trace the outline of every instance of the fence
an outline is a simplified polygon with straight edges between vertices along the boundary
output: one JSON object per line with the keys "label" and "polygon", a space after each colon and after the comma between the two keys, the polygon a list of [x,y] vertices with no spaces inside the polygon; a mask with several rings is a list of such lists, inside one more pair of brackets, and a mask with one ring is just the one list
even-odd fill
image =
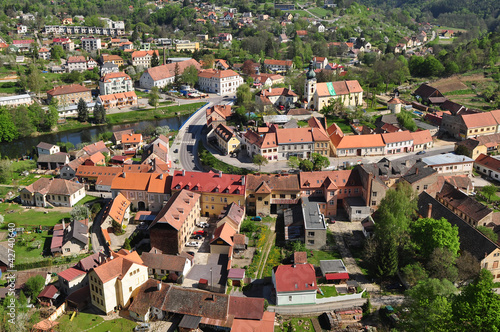
{"label": "fence", "polygon": [[322,304],[336,302],[348,301],[350,300],[361,299],[363,294],[365,291],[364,289],[361,293],[345,295],[340,295],[331,297],[323,298],[317,298],[316,300],[316,304]]}

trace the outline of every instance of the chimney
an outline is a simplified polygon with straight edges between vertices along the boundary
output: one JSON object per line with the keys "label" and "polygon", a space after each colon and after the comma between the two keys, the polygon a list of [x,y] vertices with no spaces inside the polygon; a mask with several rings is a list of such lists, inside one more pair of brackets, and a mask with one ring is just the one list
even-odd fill
{"label": "chimney", "polygon": [[65,222],[63,217],[62,221],[63,231],[65,228]]}
{"label": "chimney", "polygon": [[154,157],[152,160],[151,158],[152,172],[154,172],[156,171],[156,162]]}
{"label": "chimney", "polygon": [[163,65],[167,64],[166,63],[166,53],[165,52],[166,48],[164,46],[163,51]]}
{"label": "chimney", "polygon": [[185,170],[183,168],[182,172],[182,176],[185,176]]}
{"label": "chimney", "polygon": [[241,185],[244,186],[245,184],[245,176],[242,176],[241,179]]}
{"label": "chimney", "polygon": [[157,286],[157,290],[160,291],[162,287],[162,282],[160,281]]}
{"label": "chimney", "polygon": [[419,168],[417,166],[415,173],[417,176],[419,172]]}
{"label": "chimney", "polygon": [[288,88],[291,92],[292,89],[291,88],[291,85],[289,85]]}
{"label": "chimney", "polygon": [[123,178],[126,178],[126,174],[127,173],[123,172]]}
{"label": "chimney", "polygon": [[425,217],[430,218],[431,218],[432,212],[432,204],[430,203],[428,203],[427,216]]}
{"label": "chimney", "polygon": [[161,175],[159,176],[160,180],[163,180],[163,174],[159,174]]}
{"label": "chimney", "polygon": [[223,172],[221,171],[219,171],[219,178],[223,178],[222,177]]}
{"label": "chimney", "polygon": [[99,254],[98,259],[99,266],[102,262],[102,258],[101,254]]}
{"label": "chimney", "polygon": [[268,90],[270,94],[272,91],[272,87],[268,87],[270,88]]}

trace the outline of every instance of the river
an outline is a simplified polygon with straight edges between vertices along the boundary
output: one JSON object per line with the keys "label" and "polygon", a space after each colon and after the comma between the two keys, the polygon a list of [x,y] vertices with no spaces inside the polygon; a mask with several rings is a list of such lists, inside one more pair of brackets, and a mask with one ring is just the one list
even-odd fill
{"label": "river", "polygon": [[116,125],[100,126],[86,128],[40,135],[36,137],[27,137],[9,142],[0,143],[0,153],[2,157],[6,157],[14,159],[18,158],[27,153],[31,153],[33,148],[37,146],[40,142],[43,142],[55,144],[59,142],[70,142],[76,146],[81,143],[86,142],[90,142],[104,132],[112,132],[127,129],[133,129],[136,131],[144,130],[148,125],[152,125],[156,127],[168,125],[171,130],[178,130],[190,115],[184,115],[163,119]]}

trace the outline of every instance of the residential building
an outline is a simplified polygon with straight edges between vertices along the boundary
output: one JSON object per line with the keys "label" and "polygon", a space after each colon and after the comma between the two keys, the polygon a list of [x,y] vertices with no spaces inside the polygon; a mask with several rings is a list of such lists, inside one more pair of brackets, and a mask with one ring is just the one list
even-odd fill
{"label": "residential building", "polygon": [[106,147],[105,143],[101,140],[102,141],[95,142],[87,145],[83,147],[81,151],[85,153],[90,156],[98,152],[101,152],[102,154],[106,154],[110,155],[110,150]]}
{"label": "residential building", "polygon": [[118,252],[112,254],[112,259],[101,265],[95,268],[89,272],[89,279],[91,299],[91,303],[97,308],[107,314],[115,310],[120,306],[125,307],[130,304],[133,292],[148,280],[148,271],[146,267],[136,251],[132,252],[123,249]]}
{"label": "residential building", "polygon": [[85,190],[83,184],[77,183],[63,179],[53,178],[41,178],[30,185],[22,189],[20,193],[22,205],[44,207],[51,206],[57,206],[72,207],[85,196]]}
{"label": "residential building", "polygon": [[143,262],[148,268],[148,272],[150,276],[156,275],[158,279],[167,276],[169,281],[178,281],[178,278],[186,277],[193,265],[193,262],[185,255],[171,255],[165,254],[160,250],[154,247],[148,252],[141,253],[141,258]]}
{"label": "residential building", "polygon": [[312,60],[314,68],[317,69],[325,69],[328,64],[328,59],[325,57],[313,57],[313,60]]}
{"label": "residential building", "polygon": [[469,111],[456,115],[443,114],[442,120],[442,124],[440,129],[447,132],[455,138],[463,140],[480,136],[489,135],[499,133],[500,115],[500,110],[494,110],[496,111],[484,112],[479,112]]}
{"label": "residential building", "polygon": [[90,190],[103,191],[109,192],[112,190],[109,188],[103,188],[96,183],[103,181],[101,180],[105,178],[111,180],[122,172],[122,169],[118,167],[92,166],[80,165],[74,174],[78,179],[79,182],[85,184],[86,188]]}
{"label": "residential building", "polygon": [[238,234],[242,221],[243,222],[245,215],[245,209],[234,202],[229,205],[223,210],[222,214],[218,216],[220,220],[217,223],[217,228],[225,224],[229,224]]}
{"label": "residential building", "polygon": [[136,320],[144,322],[148,322],[152,319],[160,320],[164,319],[165,315],[162,309],[162,306],[165,300],[166,294],[171,286],[169,284],[153,279],[148,279],[139,289],[132,303],[128,309],[131,317]]}
{"label": "residential building", "polygon": [[492,210],[483,204],[454,187],[451,183],[445,182],[440,192],[436,194],[436,200],[438,201],[466,222],[475,227],[488,225],[492,220],[493,210]]}
{"label": "residential building", "polygon": [[169,178],[167,174],[159,173],[145,173],[123,172],[117,176],[112,180],[111,189],[113,199],[120,193],[131,202],[131,209],[134,211],[140,210],[156,211],[160,211],[164,203],[170,197]]}
{"label": "residential building", "polygon": [[200,220],[200,199],[201,195],[187,190],[182,190],[173,193],[167,204],[163,207],[149,227],[151,242],[151,246],[160,249],[163,253],[175,255],[181,253],[185,245],[189,240],[195,228],[196,223]]}
{"label": "residential building", "polygon": [[412,151],[413,147],[413,137],[409,131],[402,131],[398,132],[387,133],[381,134],[383,140],[386,146],[385,149],[385,154],[403,153]]}
{"label": "residential building", "polygon": [[441,190],[442,183],[440,187],[439,181],[439,177],[438,173],[435,169],[420,161],[415,163],[401,179],[409,183],[413,190],[419,194],[424,191],[427,192],[433,196]]}
{"label": "residential building", "polygon": [[210,127],[215,128],[220,124],[226,124],[226,120],[231,117],[232,113],[232,110],[231,105],[215,105],[211,107],[206,109],[206,112],[207,126],[212,126]]}
{"label": "residential building", "polygon": [[71,267],[58,273],[58,289],[62,294],[68,295],[79,289],[80,289],[88,285],[87,272],[81,270],[74,267]]}
{"label": "residential building", "polygon": [[272,276],[273,285],[276,292],[276,305],[289,305],[298,304],[296,305],[312,304],[316,304],[316,295],[317,289],[315,269],[313,265],[307,263],[305,264],[283,265],[278,266],[273,269]]}
{"label": "residential building", "polygon": [[87,66],[88,70],[92,70],[96,67],[98,66],[97,60],[96,62],[93,58],[89,58],[87,61]]}
{"label": "residential building", "polygon": [[493,242],[468,222],[458,215],[427,193],[424,192],[419,195],[418,204],[418,212],[421,217],[432,218],[437,219],[444,218],[452,225],[458,227],[458,232],[460,243],[460,250],[462,254],[467,251],[475,257],[480,264],[481,268],[489,270],[493,275],[493,282],[500,282],[500,268],[499,264],[500,258],[500,249],[497,244]]}
{"label": "residential building", "polygon": [[[297,206],[284,211],[285,236],[285,240],[291,240],[296,239],[297,234],[301,234],[300,239],[305,245],[307,249],[314,249],[318,250],[323,249],[326,245],[326,237],[327,227],[324,215],[321,212],[318,203],[306,196],[301,197],[301,203]],[[294,228],[287,228],[287,226],[298,224],[293,222],[297,219],[302,224],[296,228],[303,227],[299,233],[291,231]]]}
{"label": "residential building", "polygon": [[434,143],[429,130],[425,130],[419,130],[415,132],[411,132],[411,135],[413,139],[413,151],[420,151],[430,149],[433,147]]}
{"label": "residential building", "polygon": [[91,52],[96,51],[101,49],[101,40],[100,38],[90,37],[86,37],[81,39],[81,48],[90,53]]}
{"label": "residential building", "polygon": [[[126,107],[130,107],[134,106],[138,104],[138,99],[135,91],[130,91],[126,92],[123,92],[104,95],[99,95],[96,101],[97,104],[102,104],[105,109]],[[110,73],[113,74],[115,73]]]}
{"label": "residential building", "polygon": [[144,68],[150,68],[151,66],[151,61],[155,53],[159,60],[159,54],[158,50],[151,50],[149,51],[136,51],[132,53],[132,65],[134,66],[138,66]]}
{"label": "residential building", "polygon": [[44,60],[50,60],[51,54],[50,50],[44,47],[43,47],[39,49],[38,54],[38,58]]}
{"label": "residential building", "polygon": [[453,153],[448,153],[422,158],[422,161],[428,165],[433,168],[440,174],[472,174],[474,160],[466,156],[461,155],[457,155]]}
{"label": "residential building", "polygon": [[141,147],[142,147],[143,143],[143,139],[142,134],[129,134],[127,135],[122,135],[122,141],[121,139],[123,149],[126,155],[128,151],[132,151],[135,155],[135,151]]}
{"label": "residential building", "polygon": [[229,174],[223,174],[223,172],[215,173],[211,171],[207,173],[197,172],[175,171],[172,180],[171,188],[172,194],[183,189],[192,191],[201,195],[201,214],[207,217],[214,216],[219,216],[225,208],[233,202],[241,206],[245,201],[245,176]]}
{"label": "residential building", "polygon": [[61,256],[74,255],[79,255],[88,252],[89,246],[89,231],[88,222],[86,223],[79,221],[73,220],[64,230],[64,235],[62,244],[61,249]]}
{"label": "residential building", "polygon": [[242,142],[244,149],[247,153],[248,156],[252,157],[257,154],[261,155],[266,158],[270,161],[274,160],[278,160],[278,148],[276,134],[275,132],[259,133],[255,132],[251,129],[247,129],[247,131],[243,134],[242,138]]}
{"label": "residential building", "polygon": [[83,165],[88,166],[105,166],[106,164],[106,158],[101,152],[97,152],[88,157],[84,160]]}
{"label": "residential building", "polygon": [[[298,128],[276,129],[276,133],[278,148],[278,160],[288,160],[291,156],[295,156],[299,158],[309,159],[313,153],[317,153],[323,156],[328,157],[330,153],[330,139],[320,124],[321,128],[308,127]],[[309,122],[312,122],[314,118],[310,118]]]}
{"label": "residential building", "polygon": [[497,181],[500,181],[500,160],[485,154],[480,154],[474,162],[474,168],[478,173],[483,174]]}
{"label": "residential building", "polygon": [[117,73],[110,73],[100,78],[99,83],[99,89],[101,95],[108,95],[118,93],[123,93],[131,91],[134,91],[133,82],[130,76],[121,71]]}
{"label": "residential building", "polygon": [[224,95],[231,94],[235,93],[237,88],[243,83],[243,78],[239,74],[232,70],[222,70],[206,69],[208,70],[203,70],[198,73],[198,85],[200,90],[211,93],[215,93],[219,95]]}
{"label": "residential building", "polygon": [[61,152],[57,152],[59,153],[51,154],[52,155],[44,154],[40,155],[38,159],[37,160],[37,168],[39,169],[50,170],[56,170],[58,169],[69,162],[69,155],[65,153]]}
{"label": "residential building", "polygon": [[272,87],[273,85],[280,84],[284,83],[284,77],[278,74],[269,74],[262,73],[258,74],[253,74],[249,75],[253,80],[253,85],[258,88],[261,87],[267,88],[268,87]]}
{"label": "residential building", "polygon": [[494,134],[490,135],[480,136],[473,138],[469,138],[465,140],[455,143],[455,152],[457,152],[460,146],[464,147],[467,156],[475,160],[476,160],[479,155],[484,154],[488,154],[495,153],[499,152],[500,140],[500,134]]}
{"label": "residential building", "polygon": [[60,152],[60,147],[54,144],[44,143],[46,142],[40,142],[37,146],[37,152],[38,156],[44,155],[48,155],[55,154]]}
{"label": "residential building", "polygon": [[53,46],[61,46],[65,52],[73,52],[74,50],[74,43],[71,39],[67,38],[54,38],[53,41]]}
{"label": "residential building", "polygon": [[336,283],[345,283],[349,279],[349,275],[346,267],[341,259],[336,259],[332,260],[320,260],[320,267],[322,276],[328,281],[333,281]]}
{"label": "residential building", "polygon": [[225,223],[215,229],[213,237],[210,241],[210,254],[217,254],[228,255],[229,258],[231,258],[233,250],[234,245],[233,238],[236,233],[233,227],[229,224]]}
{"label": "residential building", "polygon": [[25,52],[29,51],[34,43],[34,41],[33,39],[30,39],[26,40],[13,40],[11,45],[17,48],[19,52]]}
{"label": "residential building", "polygon": [[0,106],[4,106],[15,107],[22,105],[26,105],[28,106],[30,105],[34,102],[29,94],[21,94],[23,95],[18,95],[10,96],[0,97]]}
{"label": "residential building", "polygon": [[110,62],[119,66],[125,65],[124,64],[124,59],[117,55],[103,54],[100,58],[100,63],[103,65],[108,62]]}
{"label": "residential building", "polygon": [[130,210],[131,202],[124,197],[120,192],[111,202],[109,202],[105,209],[104,214],[102,220],[101,227],[106,228],[112,227],[113,221],[119,224],[123,227],[125,227],[128,225],[130,217]]}
{"label": "residential building", "polygon": [[339,206],[347,197],[362,197],[362,185],[357,170],[339,170],[337,171],[326,171],[304,172],[299,172],[299,177],[301,193],[301,197],[309,197],[309,201],[318,203],[320,212],[328,218],[336,217],[338,209],[343,205]]}
{"label": "residential building", "polygon": [[293,61],[291,60],[279,60],[265,59],[264,62],[264,67],[267,72],[271,72],[275,74],[278,74],[285,73],[290,70],[293,69]]}
{"label": "residential building", "polygon": [[75,177],[78,168],[82,165],[85,160],[86,159],[82,157],[78,157],[65,165],[61,167],[59,174],[62,179],[71,180]]}
{"label": "residential building", "polygon": [[320,110],[324,107],[329,105],[333,100],[338,99],[346,106],[361,106],[363,103],[363,90],[356,79],[349,81],[342,81],[319,83],[313,83],[312,105],[307,105],[316,110]]}
{"label": "residential building", "polygon": [[240,146],[240,142],[238,138],[234,132],[231,128],[223,124],[219,124],[214,130],[216,141],[218,146],[221,150],[224,155],[232,154],[235,150],[239,150]]}
{"label": "residential building", "polygon": [[100,70],[100,75],[103,76],[104,76],[109,73],[118,73],[119,71],[119,66],[111,62],[106,62],[105,64],[101,65]]}
{"label": "residential building", "polygon": [[246,188],[246,195],[247,213],[251,215],[261,215],[265,216],[271,214],[281,213],[286,209],[293,205],[298,204],[301,192],[299,184],[299,180],[297,174],[260,174],[256,175],[250,174],[246,176],[247,185]]}
{"label": "residential building", "polygon": [[77,84],[70,84],[72,85],[57,86],[47,92],[48,101],[50,102],[53,98],[57,99],[59,105],[68,105],[77,104],[81,98],[88,103],[92,102],[91,90],[81,85]]}
{"label": "residential building", "polygon": [[268,110],[268,106],[273,106],[277,107],[282,106],[287,108],[295,104],[298,100],[298,95],[294,92],[287,88],[271,88],[270,88],[259,91],[255,96],[255,101],[260,110],[263,111]]}
{"label": "residential building", "polygon": [[148,145],[146,145],[143,149],[142,157],[142,161],[154,159],[154,158],[158,158],[167,164],[171,163],[168,156],[169,146],[169,140],[165,135],[160,135]]}
{"label": "residential building", "polygon": [[82,72],[86,71],[87,69],[87,62],[84,56],[70,56],[67,61],[67,72],[77,71]]}
{"label": "residential building", "polygon": [[178,52],[193,52],[199,50],[199,42],[183,41],[181,42],[177,42],[175,45],[175,51]]}
{"label": "residential building", "polygon": [[140,81],[140,88],[151,89],[154,87],[162,88],[169,84],[174,82],[176,67],[178,68],[178,73],[182,74],[186,68],[192,65],[198,70],[201,70],[201,65],[197,61],[193,59],[189,59],[184,61],[166,64],[152,68],[148,68],[141,76]]}

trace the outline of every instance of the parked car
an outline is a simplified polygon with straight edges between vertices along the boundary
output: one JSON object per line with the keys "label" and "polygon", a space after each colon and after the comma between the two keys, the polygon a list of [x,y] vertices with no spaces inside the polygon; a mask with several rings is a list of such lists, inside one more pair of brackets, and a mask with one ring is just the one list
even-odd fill
{"label": "parked car", "polygon": [[194,239],[198,239],[198,240],[203,238],[202,235],[196,234],[197,235],[192,235],[191,238]]}
{"label": "parked car", "polygon": [[426,151],[424,150],[417,152],[417,155],[422,155],[426,153]]}
{"label": "parked car", "polygon": [[143,332],[150,331],[150,324],[148,323],[143,323],[139,325],[134,328],[134,331],[139,332]]}
{"label": "parked car", "polygon": [[209,226],[210,225],[206,222],[201,222],[199,223],[195,226],[202,228],[208,228]]}
{"label": "parked car", "polygon": [[196,231],[195,232],[194,230],[193,235],[199,235],[204,236],[206,235],[206,231],[202,230],[198,230]]}
{"label": "parked car", "polygon": [[262,217],[258,216],[256,216],[251,219],[254,221],[262,221]]}
{"label": "parked car", "polygon": [[191,251],[186,251],[186,253],[194,257],[195,256],[195,252]]}
{"label": "parked car", "polygon": [[199,247],[200,243],[199,245],[199,242],[195,241],[190,241],[192,242],[187,242],[186,245],[186,247]]}

